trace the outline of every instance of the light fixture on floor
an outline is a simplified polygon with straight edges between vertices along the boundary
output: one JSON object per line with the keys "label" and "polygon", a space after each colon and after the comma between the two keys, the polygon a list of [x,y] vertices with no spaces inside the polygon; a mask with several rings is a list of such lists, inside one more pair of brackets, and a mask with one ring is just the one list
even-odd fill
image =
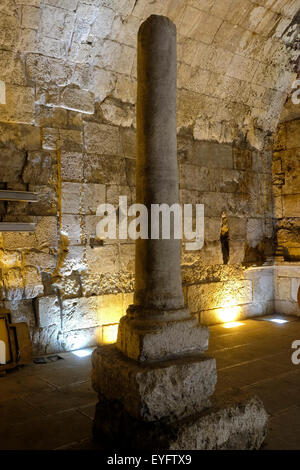
{"label": "light fixture on floor", "polygon": [[92,354],[92,349],[79,349],[81,350],[72,351],[73,354],[78,357],[81,358],[89,356]]}
{"label": "light fixture on floor", "polygon": [[233,328],[238,327],[244,325],[244,323],[235,321],[231,322],[225,323],[222,325],[224,328],[230,329],[228,328]]}
{"label": "light fixture on floor", "polygon": [[279,324],[283,324],[289,322],[289,320],[280,318],[264,318],[264,320]]}

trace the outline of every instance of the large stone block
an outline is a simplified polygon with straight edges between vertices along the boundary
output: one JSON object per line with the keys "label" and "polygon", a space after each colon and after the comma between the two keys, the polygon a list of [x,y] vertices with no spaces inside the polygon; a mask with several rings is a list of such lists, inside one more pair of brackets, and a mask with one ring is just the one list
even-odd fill
{"label": "large stone block", "polygon": [[202,310],[206,310],[249,303],[252,302],[252,284],[251,280],[240,280],[238,279],[234,281],[215,282],[193,285],[188,287],[188,303],[192,312],[197,312]]}
{"label": "large stone block", "polygon": [[106,39],[105,38],[101,45],[101,48],[98,55],[98,62],[101,67],[109,69],[109,70],[127,75],[130,75],[133,65],[133,63],[136,51],[135,48],[120,44],[117,42]]}
{"label": "large stone block", "polygon": [[10,249],[35,249],[43,251],[46,251],[50,248],[57,248],[57,221],[56,217],[47,216],[39,218],[36,229],[34,233],[29,232],[27,233],[21,233],[3,232],[3,242],[4,248]]}
{"label": "large stone block", "polygon": [[118,77],[114,91],[114,96],[118,99],[125,103],[135,104],[136,98],[136,91],[137,85],[135,80],[122,75]]}
{"label": "large stone block", "polygon": [[41,12],[40,28],[42,35],[56,38],[62,40],[67,40],[72,32],[74,25],[75,19],[75,15],[74,11],[69,11],[59,7],[59,5],[55,6],[43,5]]}
{"label": "large stone block", "polygon": [[274,304],[274,313],[276,313],[282,315],[293,315],[300,316],[299,313],[299,307],[297,302],[286,300],[279,300],[275,299]]}
{"label": "large stone block", "polygon": [[92,122],[85,122],[84,127],[85,143],[87,152],[94,153],[101,155],[122,155],[120,140],[120,136],[118,127]]}
{"label": "large stone block", "polygon": [[71,152],[63,151],[61,154],[61,176],[63,181],[80,181],[83,176],[83,157],[82,153]]}
{"label": "large stone block", "polygon": [[24,269],[24,294],[26,299],[34,298],[44,293],[44,287],[39,270],[34,266],[26,266]]}
{"label": "large stone block", "polygon": [[26,61],[26,67],[27,73],[29,78],[33,80],[41,83],[50,82],[55,82],[57,85],[62,86],[66,85],[70,81],[72,74],[72,69],[70,65],[68,65],[62,60],[46,57],[36,54],[27,54]]}
{"label": "large stone block", "polygon": [[[85,162],[84,177],[88,183],[109,184],[127,185],[126,176],[126,164],[125,160],[129,160],[118,156],[104,156],[93,154],[87,154]],[[99,143],[98,151],[102,150]],[[111,147],[112,152],[114,147]]]}
{"label": "large stone block", "polygon": [[12,268],[7,271],[3,271],[3,277],[5,292],[5,296],[7,300],[19,300],[23,298],[24,294],[24,283],[21,270],[18,268]]}
{"label": "large stone block", "polygon": [[61,106],[67,109],[78,111],[82,113],[89,114],[94,114],[94,94],[86,90],[82,90],[78,87],[73,86],[69,86],[61,91]]}
{"label": "large stone block", "polygon": [[294,120],[296,121],[291,121],[286,124],[287,128],[286,133],[287,131],[287,149],[294,149],[299,148],[299,120]]}
{"label": "large stone block", "polygon": [[135,112],[133,106],[126,104],[121,103],[118,101],[108,98],[101,104],[101,110],[105,119],[115,125],[122,127],[128,127],[135,126]]}
{"label": "large stone block", "polygon": [[79,214],[81,210],[81,183],[66,182],[62,182],[61,189],[61,207],[62,213],[67,214]]}
{"label": "large stone block", "polygon": [[18,181],[22,174],[25,162],[26,156],[25,151],[21,151],[17,150],[14,146],[10,145],[3,147],[1,145],[0,168],[0,182],[14,182]]}
{"label": "large stone block", "polygon": [[[27,211],[28,215],[39,216],[57,216],[58,201],[58,197],[55,186],[54,188],[49,181],[49,184],[41,186],[28,184],[28,190],[34,192],[38,194],[38,201],[35,203],[29,203]],[[12,213],[16,211],[15,207],[12,202],[11,205],[11,211]]]}
{"label": "large stone block", "polygon": [[94,328],[90,328],[78,329],[70,331],[63,331],[63,350],[71,351],[73,350],[85,348],[94,347],[97,343],[98,332],[98,328],[92,327]]}
{"label": "large stone block", "polygon": [[154,422],[147,422],[139,420],[127,412],[126,408],[118,401],[111,402],[110,399],[100,396],[100,400],[97,404],[93,430],[94,438],[107,448],[136,449],[144,450],[155,449],[159,451],[174,450],[244,450],[259,449],[267,435],[268,425],[268,416],[260,399],[256,397],[252,398],[238,390],[231,390],[229,393],[212,397],[212,406],[183,419],[176,419],[172,416],[167,419],[158,420]]}
{"label": "large stone block", "polygon": [[11,311],[12,317],[13,322],[27,322],[32,329],[36,326],[36,322],[35,313],[32,300],[26,300],[8,301],[4,302],[4,306]]}
{"label": "large stone block", "polygon": [[144,421],[155,421],[169,416],[176,417],[183,417],[200,410],[207,404],[207,400],[214,391],[216,380],[216,366],[215,359],[201,354],[182,357],[172,360],[145,365],[139,364],[127,358],[118,351],[113,344],[96,348],[92,359],[93,365],[92,380],[95,390],[109,400],[121,400],[127,412],[133,416]]}
{"label": "large stone block", "polygon": [[93,75],[93,81],[92,90],[95,95],[95,99],[101,102],[109,95],[114,88],[116,79],[114,74],[110,71],[105,70],[101,68],[95,67]]}
{"label": "large stone block", "polygon": [[83,209],[85,214],[95,214],[98,206],[106,202],[105,198],[106,196],[106,186],[102,184],[96,184],[91,183],[87,184],[83,184],[82,197],[82,203]]}
{"label": "large stone block", "polygon": [[229,238],[233,240],[245,240],[246,236],[246,228],[247,220],[243,217],[229,217],[228,219],[229,231]]}
{"label": "large stone block", "polygon": [[97,8],[96,17],[93,23],[91,30],[91,34],[101,39],[108,36],[111,30],[113,21],[115,16],[115,12],[110,8],[106,8],[106,7],[101,5],[101,6]]}
{"label": "large stone block", "polygon": [[0,250],[0,264],[1,268],[7,269],[15,267],[21,267],[21,263],[22,259],[21,257],[21,253],[17,251],[14,251]]}
{"label": "large stone block", "polygon": [[97,327],[98,325],[98,301],[97,297],[92,297],[88,298],[82,297],[81,298],[71,299],[67,299],[63,301],[62,306],[63,315],[62,319],[63,325],[63,330],[68,331],[88,328]]}
{"label": "large stone block", "polygon": [[92,274],[116,273],[119,269],[119,258],[118,249],[117,245],[111,245],[105,244],[104,246],[94,247],[95,248],[88,247],[86,254],[87,265],[88,271]]}
{"label": "large stone block", "polygon": [[243,262],[244,258],[244,252],[245,244],[244,240],[229,240],[229,257],[228,264],[233,265],[240,264]]}
{"label": "large stone block", "polygon": [[1,66],[0,74],[0,78],[4,83],[8,83],[16,85],[26,85],[26,79],[24,71],[24,64],[22,58],[17,54],[10,51],[4,50],[0,50],[0,68]]}
{"label": "large stone block", "polygon": [[286,277],[277,277],[275,281],[275,299],[278,300],[285,300],[290,301],[291,299],[291,279],[290,279]]}
{"label": "large stone block", "polygon": [[74,272],[80,272],[85,271],[86,267],[84,256],[84,247],[79,245],[80,246],[68,246],[68,250],[62,253],[62,257],[58,258],[57,264],[57,268],[62,276],[70,276]]}
{"label": "large stone block", "polygon": [[34,120],[34,88],[30,87],[17,86],[13,85],[6,85],[6,104],[1,106],[0,113],[0,117],[1,121],[16,122],[21,123],[32,124]]}
{"label": "large stone block", "polygon": [[264,271],[265,270],[256,271],[256,275],[252,278],[253,282],[253,298],[254,302],[266,302],[274,300],[274,277],[273,270],[271,269]]}
{"label": "large stone block", "polygon": [[36,299],[36,309],[38,318],[39,326],[42,328],[48,327],[51,325],[58,325],[60,328],[61,320],[61,313],[59,301],[57,295],[50,295],[52,296],[47,296]]}
{"label": "large stone block", "polygon": [[81,242],[81,228],[80,219],[79,215],[65,214],[63,214],[62,219],[61,229],[61,233],[66,237],[67,237],[68,243],[71,245],[79,245]]}
{"label": "large stone block", "polygon": [[37,185],[44,185],[55,184],[57,180],[57,166],[56,155],[52,152],[41,151],[28,152],[26,163],[24,166],[22,174],[22,180],[26,183]]}
{"label": "large stone block", "polygon": [[123,298],[123,294],[121,293],[116,295],[110,294],[98,297],[98,316],[99,324],[103,325],[104,324],[109,324],[118,323],[120,319],[127,312],[124,308]]}
{"label": "large stone block", "polygon": [[300,194],[295,194],[291,195],[286,195],[282,197],[283,209],[283,215],[286,217],[300,217]]}
{"label": "large stone block", "polygon": [[40,17],[40,9],[37,7],[28,5],[28,6],[24,5],[22,8],[22,27],[27,28],[33,29],[37,29],[39,25]]}

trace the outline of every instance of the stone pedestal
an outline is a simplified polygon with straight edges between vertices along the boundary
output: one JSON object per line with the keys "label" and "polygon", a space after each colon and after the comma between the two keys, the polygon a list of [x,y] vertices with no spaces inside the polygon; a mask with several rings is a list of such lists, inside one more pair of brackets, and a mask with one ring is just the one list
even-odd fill
{"label": "stone pedestal", "polygon": [[170,206],[179,202],[179,187],[176,142],[176,27],[168,18],[152,15],[141,25],[138,35],[137,141],[137,161],[136,184],[137,202],[148,207],[149,238],[136,240],[136,277],[134,301],[120,323],[116,345],[98,347],[93,356],[92,383],[99,396],[94,425],[94,436],[109,448],[173,449],[234,448],[258,448],[264,439],[267,419],[262,403],[258,399],[216,400],[210,401],[217,379],[215,359],[203,354],[208,346],[208,328],[198,324],[184,304],[180,266],[181,250],[181,240],[175,239],[171,229],[171,239],[151,239],[151,204],[166,204]]}
{"label": "stone pedestal", "polygon": [[262,402],[257,398],[243,394],[238,390],[232,390],[228,393],[218,396],[214,396],[211,401],[211,406],[201,411],[180,419],[167,418],[150,422],[139,419],[128,413],[121,402],[108,400],[103,396],[99,396],[99,402],[96,407],[93,431],[95,439],[107,450],[153,450],[157,451],[182,450],[251,450],[260,448],[267,435],[267,422],[268,418]]}

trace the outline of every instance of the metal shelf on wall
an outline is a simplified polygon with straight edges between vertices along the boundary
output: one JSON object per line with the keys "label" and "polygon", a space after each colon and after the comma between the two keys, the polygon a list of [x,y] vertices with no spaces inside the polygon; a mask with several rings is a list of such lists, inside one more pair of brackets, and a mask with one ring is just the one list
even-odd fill
{"label": "metal shelf on wall", "polygon": [[32,232],[36,229],[36,224],[34,223],[4,222],[0,222],[0,232]]}
{"label": "metal shelf on wall", "polygon": [[1,190],[0,190],[0,200],[5,201],[9,201],[30,202],[37,202],[38,198],[38,196],[36,193],[24,191]]}
{"label": "metal shelf on wall", "polygon": [[[0,190],[0,201],[6,201],[29,202],[38,202],[38,194],[32,192],[24,191]],[[0,222],[0,232],[33,232],[36,227],[35,223],[11,222]]]}

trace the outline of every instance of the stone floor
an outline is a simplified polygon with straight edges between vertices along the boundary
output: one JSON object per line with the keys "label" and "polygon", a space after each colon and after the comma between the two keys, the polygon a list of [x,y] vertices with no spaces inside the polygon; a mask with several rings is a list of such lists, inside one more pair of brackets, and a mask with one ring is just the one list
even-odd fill
{"label": "stone floor", "polygon": [[[79,358],[71,353],[60,354],[63,359],[56,362],[44,364],[29,364],[0,378],[0,449],[92,449],[91,438],[91,430],[94,408],[97,398],[90,385],[90,357]],[[212,326],[209,352],[217,358],[218,378],[217,390],[235,387],[239,387],[261,397],[270,415],[270,431],[264,449],[300,449],[300,366],[293,365],[291,361],[291,343],[300,337],[300,320],[289,318],[290,322],[283,324],[275,324],[267,321],[249,320],[234,328],[226,329],[221,325]]]}

